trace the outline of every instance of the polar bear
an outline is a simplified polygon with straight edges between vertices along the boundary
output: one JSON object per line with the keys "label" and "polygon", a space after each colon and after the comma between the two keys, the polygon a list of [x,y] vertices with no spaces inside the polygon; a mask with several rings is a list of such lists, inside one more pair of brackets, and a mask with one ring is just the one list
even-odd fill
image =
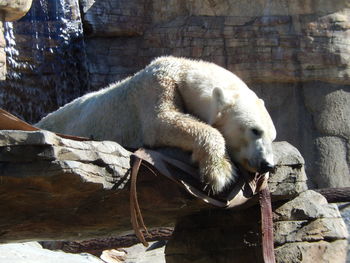
{"label": "polar bear", "polygon": [[234,161],[250,171],[264,173],[270,171],[274,166],[271,145],[276,136],[276,130],[262,100],[239,78],[229,71],[215,64],[199,60],[195,60],[165,56],[153,60],[148,66],[131,77],[111,85],[104,89],[84,95],[65,105],[56,111],[48,115],[37,123],[37,127],[57,132],[74,135],[91,137],[95,139],[116,141],[125,147],[135,148],[144,147],[175,147],[191,152],[193,161],[198,164],[201,179],[205,184],[209,185],[214,193],[219,193],[232,183],[236,182],[238,176],[235,168]]}

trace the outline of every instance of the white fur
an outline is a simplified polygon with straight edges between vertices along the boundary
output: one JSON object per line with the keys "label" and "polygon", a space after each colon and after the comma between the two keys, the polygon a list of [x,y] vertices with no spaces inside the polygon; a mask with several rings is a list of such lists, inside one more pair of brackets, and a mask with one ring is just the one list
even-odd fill
{"label": "white fur", "polygon": [[[156,59],[144,69],[133,76],[99,91],[88,94],[69,103],[41,120],[36,126],[57,132],[81,136],[91,136],[95,139],[116,141],[125,147],[137,148],[142,146],[155,147],[178,147],[186,151],[191,151],[193,160],[198,163],[203,182],[211,185],[214,192],[219,192],[232,182],[236,181],[237,177],[234,166],[229,157],[238,162],[251,171],[256,171],[259,162],[263,159],[268,159],[272,162],[271,143],[275,138],[276,132],[270,117],[260,99],[234,74],[214,64],[202,61],[197,61],[169,56]],[[259,128],[262,132],[261,136],[256,136],[251,132],[251,128]]]}

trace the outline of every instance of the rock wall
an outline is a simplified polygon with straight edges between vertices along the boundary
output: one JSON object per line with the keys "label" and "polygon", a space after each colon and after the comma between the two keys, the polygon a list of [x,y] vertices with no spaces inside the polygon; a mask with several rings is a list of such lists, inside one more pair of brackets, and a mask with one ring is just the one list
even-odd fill
{"label": "rock wall", "polygon": [[[260,216],[258,208],[254,207],[241,212],[227,213],[227,211],[211,211],[187,217],[177,223],[171,239],[165,247],[166,263],[203,263],[212,262],[229,263],[264,262],[262,258],[260,241],[261,237],[258,219]],[[276,263],[307,263],[311,262],[334,263],[346,262],[347,246],[347,229],[335,204],[328,204],[324,197],[315,192],[308,190],[290,201],[283,204],[274,203],[274,234]]]}
{"label": "rock wall", "polygon": [[[0,242],[11,242],[27,240],[63,240],[86,239],[104,237],[107,241],[112,236],[131,230],[129,207],[129,183],[130,153],[114,142],[75,141],[59,137],[49,131],[0,131],[0,177],[2,184],[0,211],[2,215],[0,224],[4,230],[0,234]],[[243,206],[247,209],[220,209],[200,201],[195,201],[185,193],[183,188],[176,194],[177,184],[160,175],[144,180],[145,172],[140,172],[137,181],[138,198],[145,223],[149,228],[176,223],[175,231],[165,250],[166,263],[249,262],[262,262],[260,218],[260,210],[255,197]],[[304,167],[304,161],[297,149],[285,142],[273,143],[274,155],[278,167],[270,174],[269,187],[272,193],[276,263],[318,262],[341,263],[346,261],[348,231],[336,205],[328,203],[322,195],[307,189]],[[71,242],[72,249],[83,249],[77,243]],[[129,258],[133,252],[139,255],[138,259],[145,256],[136,251],[130,251]],[[60,248],[59,243],[50,248]],[[40,228],[46,231],[32,231]],[[166,193],[159,189],[167,189]],[[140,262],[134,258],[132,262]]]}
{"label": "rock wall", "polygon": [[184,56],[209,60],[227,68],[237,74],[245,81],[264,99],[276,125],[279,139],[289,141],[299,149],[306,160],[310,186],[315,187],[337,187],[350,185],[349,167],[350,159],[350,118],[349,57],[350,11],[346,0],[328,1],[285,1],[263,0],[235,1],[219,0],[203,1],[165,0],[123,1],[82,1],[84,14],[82,23],[90,29],[85,31],[91,85],[96,88],[129,75],[146,65],[152,58],[162,55]]}
{"label": "rock wall", "polygon": [[[67,101],[90,89],[97,89],[132,74],[146,65],[155,57],[162,55],[184,56],[209,60],[227,68],[238,75],[265,100],[277,128],[278,134],[277,140],[286,140],[298,148],[306,160],[306,169],[311,187],[329,187],[350,186],[349,166],[350,162],[350,145],[349,141],[350,127],[349,48],[350,9],[346,0],[327,1],[323,0],[285,1],[269,0],[240,0],[236,1],[220,0],[203,1],[199,0],[118,0],[79,0],[79,6],[82,17],[73,7],[66,17],[67,21],[81,21],[83,28],[84,45],[72,49],[66,48],[58,57],[48,53],[44,62],[45,74],[26,68],[20,79],[15,81],[16,85],[0,84],[4,98],[2,103],[4,107],[30,121],[34,122],[47,113]],[[21,36],[21,50],[30,50],[25,44],[28,40],[22,32],[29,26],[25,18],[14,24],[15,34]],[[66,58],[67,54],[74,54],[69,61],[54,69],[50,69],[50,65],[55,65],[62,57]],[[77,7],[77,0],[65,0],[66,6]],[[40,21],[42,25],[59,23],[55,20]],[[60,76],[53,80],[47,76]],[[26,52],[22,57],[31,58]],[[32,12],[32,24],[35,17]]]}

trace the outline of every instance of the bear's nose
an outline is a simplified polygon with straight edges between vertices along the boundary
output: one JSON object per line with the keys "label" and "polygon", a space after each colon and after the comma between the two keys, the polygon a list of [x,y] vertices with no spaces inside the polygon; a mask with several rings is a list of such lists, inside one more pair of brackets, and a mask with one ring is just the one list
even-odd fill
{"label": "bear's nose", "polygon": [[272,164],[266,161],[262,161],[260,165],[259,173],[262,173],[271,172],[275,169],[275,165]]}

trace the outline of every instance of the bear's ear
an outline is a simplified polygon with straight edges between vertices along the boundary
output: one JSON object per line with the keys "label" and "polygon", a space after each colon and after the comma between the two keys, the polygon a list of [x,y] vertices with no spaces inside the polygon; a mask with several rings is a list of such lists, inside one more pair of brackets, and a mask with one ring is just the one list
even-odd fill
{"label": "bear's ear", "polygon": [[212,96],[211,111],[210,110],[211,114],[209,121],[209,124],[214,124],[217,119],[221,117],[221,112],[222,110],[225,106],[225,97],[222,89],[218,87],[215,87],[212,92]]}
{"label": "bear's ear", "polygon": [[221,88],[217,87],[215,87],[212,92],[212,95],[214,100],[218,107],[222,109],[224,107],[225,103],[225,97],[223,93],[223,90]]}

